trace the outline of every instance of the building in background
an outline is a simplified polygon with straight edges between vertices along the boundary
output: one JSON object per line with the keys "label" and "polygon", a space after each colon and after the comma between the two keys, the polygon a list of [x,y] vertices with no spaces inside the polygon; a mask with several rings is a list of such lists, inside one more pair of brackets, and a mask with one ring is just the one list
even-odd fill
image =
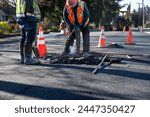
{"label": "building in background", "polygon": [[7,15],[3,12],[4,11],[0,9],[0,21],[6,21],[7,19]]}

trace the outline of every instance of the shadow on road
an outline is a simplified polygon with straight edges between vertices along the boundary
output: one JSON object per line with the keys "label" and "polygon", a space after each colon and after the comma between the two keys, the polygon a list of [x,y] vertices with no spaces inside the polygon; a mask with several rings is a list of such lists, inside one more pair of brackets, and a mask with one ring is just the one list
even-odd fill
{"label": "shadow on road", "polygon": [[79,100],[77,99],[84,100],[82,99],[86,100],[91,99],[89,100],[93,99],[91,100],[95,99],[99,99],[97,98],[95,98],[87,96],[82,95],[77,92],[61,89],[47,87],[31,85],[17,83],[5,81],[0,81],[0,90],[3,91],[10,93],[13,93],[15,98],[15,95],[19,95],[33,97],[40,99],[58,100],[72,100],[74,99]]}
{"label": "shadow on road", "polygon": [[[0,91],[9,92],[7,93],[11,93],[14,95],[10,98],[13,99],[19,95],[23,96],[27,96],[32,98],[33,97],[38,99],[55,100],[95,100],[112,99],[132,99],[131,97],[135,98],[132,96],[126,95],[122,95],[109,92],[103,90],[99,91],[95,91],[94,96],[95,94],[95,97],[91,96],[93,95],[93,92],[87,91],[82,91],[68,90],[56,88],[45,87],[41,86],[29,85],[25,84],[17,83],[6,81],[0,81]],[[5,98],[1,97],[0,97],[1,100]]]}
{"label": "shadow on road", "polygon": [[111,75],[120,76],[130,78],[137,79],[146,80],[150,80],[150,74],[148,73],[141,73],[132,71],[128,71],[131,69],[126,70],[122,70],[116,69],[118,70],[114,69],[104,69],[102,70],[98,73],[103,73]]}

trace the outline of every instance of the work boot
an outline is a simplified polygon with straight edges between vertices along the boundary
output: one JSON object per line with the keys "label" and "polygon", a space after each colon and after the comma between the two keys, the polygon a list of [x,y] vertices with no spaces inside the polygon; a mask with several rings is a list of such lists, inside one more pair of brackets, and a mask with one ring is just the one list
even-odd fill
{"label": "work boot", "polygon": [[31,65],[40,64],[40,61],[37,59],[32,58],[32,45],[25,45],[25,59],[24,63],[27,65]]}
{"label": "work boot", "polygon": [[20,59],[21,64],[24,64],[25,55],[24,54],[24,44],[22,43],[20,43],[20,53],[21,61]]}

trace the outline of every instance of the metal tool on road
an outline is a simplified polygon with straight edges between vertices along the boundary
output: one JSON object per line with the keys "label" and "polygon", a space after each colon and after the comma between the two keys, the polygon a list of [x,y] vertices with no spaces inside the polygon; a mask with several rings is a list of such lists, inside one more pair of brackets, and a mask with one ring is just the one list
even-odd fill
{"label": "metal tool on road", "polygon": [[66,42],[69,40],[71,35],[73,34],[74,30],[72,30],[72,31],[68,36],[66,40],[68,40]]}
{"label": "metal tool on road", "polygon": [[75,30],[75,34],[76,44],[76,54],[79,55],[80,53],[80,31],[79,27],[75,27],[74,32]]}
{"label": "metal tool on road", "polygon": [[70,45],[70,56],[72,54],[76,55],[80,55],[80,29],[77,27],[75,27],[68,36],[66,40],[66,44],[68,44],[70,40],[70,38],[74,32],[75,35],[76,43],[75,47],[76,45],[76,52],[73,45]]}
{"label": "metal tool on road", "polygon": [[96,74],[97,70],[100,69],[101,66],[108,55],[106,53],[105,55],[102,59],[98,66],[97,66],[93,72],[93,74]]}

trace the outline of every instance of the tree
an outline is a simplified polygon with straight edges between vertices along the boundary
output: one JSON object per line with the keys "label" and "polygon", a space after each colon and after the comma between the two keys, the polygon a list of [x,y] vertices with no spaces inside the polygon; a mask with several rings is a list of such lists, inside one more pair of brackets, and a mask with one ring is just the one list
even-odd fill
{"label": "tree", "polygon": [[[140,26],[142,26],[142,21],[143,15],[142,17],[143,13],[142,15],[143,11],[142,13],[142,8],[139,8],[137,12],[134,8],[132,15],[131,13],[133,23],[135,27]],[[145,21],[145,23],[148,21],[150,21],[150,7],[149,6],[145,6],[147,7],[144,7]]]}
{"label": "tree", "polygon": [[[90,13],[90,22],[95,22],[97,26],[101,22],[103,25],[110,22],[116,15],[116,11],[120,9],[122,7],[119,4],[119,0],[85,0],[89,9]],[[63,10],[65,3],[66,0],[39,0],[40,7],[43,17],[44,15],[47,19],[51,19],[51,21],[55,23],[60,22],[63,18]],[[16,2],[16,0],[0,0],[0,6],[8,6],[10,7],[15,6]]]}
{"label": "tree", "polygon": [[4,11],[3,12],[7,15],[7,19],[9,19],[13,17],[15,17],[15,8],[16,0],[0,0],[0,9]]}
{"label": "tree", "polygon": [[88,0],[90,1],[90,5],[89,10],[90,10],[90,14],[93,14],[91,15],[90,16],[91,22],[95,22],[97,26],[100,22],[102,24],[100,25],[104,25],[112,20],[112,18],[116,16],[116,11],[120,9],[120,5],[114,0]]}
{"label": "tree", "polygon": [[16,6],[16,0],[0,0],[0,7],[3,7],[14,6],[12,7]]}
{"label": "tree", "polygon": [[131,13],[132,18],[132,22],[135,27],[139,26],[140,24],[140,18],[141,18],[136,10],[134,8],[132,15]]}

